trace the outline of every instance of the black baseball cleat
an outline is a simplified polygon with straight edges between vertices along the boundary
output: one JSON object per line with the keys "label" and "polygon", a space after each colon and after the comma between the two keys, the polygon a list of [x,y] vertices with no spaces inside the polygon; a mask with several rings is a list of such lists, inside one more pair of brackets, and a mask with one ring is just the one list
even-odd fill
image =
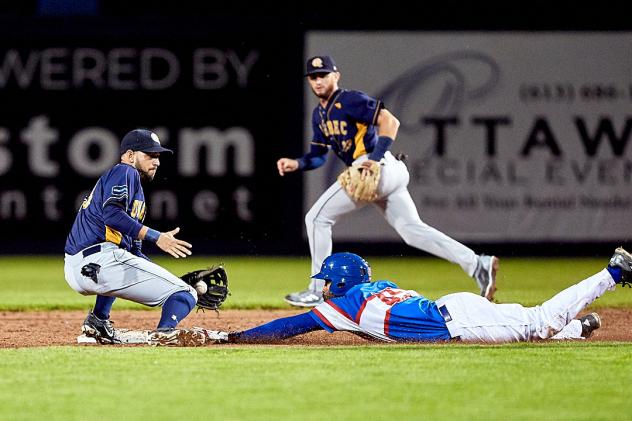
{"label": "black baseball cleat", "polygon": [[593,312],[578,319],[581,322],[582,330],[581,336],[584,338],[590,338],[595,330],[601,327],[601,320],[598,314]]}
{"label": "black baseball cleat", "polygon": [[620,284],[623,286],[628,286],[632,287],[632,255],[625,250],[621,247],[618,247],[609,262],[608,267],[614,269],[618,268],[621,272],[621,276],[619,280],[615,279],[615,283]]}
{"label": "black baseball cleat", "polygon": [[114,330],[112,323],[109,319],[102,320],[93,314],[92,310],[90,310],[82,326],[82,331],[85,336],[95,338],[99,343],[106,344],[114,343],[119,341],[114,336]]}

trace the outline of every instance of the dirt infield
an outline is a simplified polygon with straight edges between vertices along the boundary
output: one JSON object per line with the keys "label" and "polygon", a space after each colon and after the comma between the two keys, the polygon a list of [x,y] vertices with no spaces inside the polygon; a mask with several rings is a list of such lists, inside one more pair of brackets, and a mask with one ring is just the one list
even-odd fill
{"label": "dirt infield", "polygon": [[[0,312],[0,348],[13,348],[58,345],[76,345],[76,339],[80,333],[80,327],[86,315],[85,311],[52,311],[50,312]],[[277,318],[290,316],[302,312],[294,310],[225,310],[220,313],[219,318],[215,312],[200,312],[191,314],[179,326],[184,327],[198,326],[210,329],[228,331],[249,328]],[[632,310],[624,309],[598,309],[603,325],[592,337],[590,341],[632,341]],[[317,331],[284,341],[282,344],[307,346],[312,345],[349,345],[366,344],[370,342],[355,335],[344,332],[329,334],[323,331]],[[116,328],[153,329],[160,318],[160,312],[156,311],[115,311],[111,314]]]}

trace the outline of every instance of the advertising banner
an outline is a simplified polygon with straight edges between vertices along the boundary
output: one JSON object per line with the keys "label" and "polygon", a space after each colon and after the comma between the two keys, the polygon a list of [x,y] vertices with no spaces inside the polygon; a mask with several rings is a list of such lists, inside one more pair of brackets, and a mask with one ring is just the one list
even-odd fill
{"label": "advertising banner", "polygon": [[[363,91],[381,100],[402,124],[391,150],[408,154],[409,189],[423,221],[462,241],[483,242],[534,242],[543,241],[594,242],[622,240],[632,236],[632,226],[626,222],[632,213],[632,132],[632,33],[402,32],[311,32],[306,35],[305,57],[320,54],[332,54],[341,72],[340,87]],[[343,220],[334,229],[335,238],[347,240],[400,240],[396,233],[382,220],[377,211],[370,206]],[[305,205],[308,209],[342,169],[335,156],[331,153],[326,166],[306,176]],[[310,117],[317,100],[305,86],[305,144],[311,139]]]}
{"label": "advertising banner", "polygon": [[[284,85],[291,68],[288,63],[300,61],[278,50],[286,37],[280,32],[253,28],[225,30],[209,25],[194,24],[171,27],[95,21],[92,27],[70,24],[62,29],[53,30],[4,27],[8,35],[0,39],[0,208],[0,227],[5,245],[18,241],[51,240],[60,244],[60,252],[78,208],[100,175],[120,159],[118,148],[122,135],[137,127],[152,129],[158,134],[163,145],[174,150],[175,155],[163,154],[156,179],[144,189],[148,205],[146,224],[162,231],[181,226],[181,238],[235,241],[278,239],[282,232],[282,207],[275,208],[269,203],[280,203],[282,191],[274,163],[283,150],[283,138],[291,128],[286,122],[289,113],[264,112],[268,106],[280,109],[296,108]],[[300,215],[300,202],[294,211]]]}

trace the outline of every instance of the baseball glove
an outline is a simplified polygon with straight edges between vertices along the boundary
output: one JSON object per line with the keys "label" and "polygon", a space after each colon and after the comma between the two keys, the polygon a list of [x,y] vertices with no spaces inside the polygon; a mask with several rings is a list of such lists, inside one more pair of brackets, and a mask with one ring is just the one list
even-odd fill
{"label": "baseball glove", "polygon": [[208,269],[197,270],[185,274],[180,278],[194,289],[197,282],[202,281],[207,285],[207,292],[203,294],[198,294],[197,306],[203,309],[217,310],[227,298],[229,294],[228,283],[228,277],[225,268],[221,265],[209,267]]}
{"label": "baseball glove", "polygon": [[345,169],[338,177],[338,181],[342,186],[350,197],[355,201],[374,201],[378,196],[377,191],[381,173],[381,168],[379,163],[374,161],[366,161],[359,165],[353,165]]}

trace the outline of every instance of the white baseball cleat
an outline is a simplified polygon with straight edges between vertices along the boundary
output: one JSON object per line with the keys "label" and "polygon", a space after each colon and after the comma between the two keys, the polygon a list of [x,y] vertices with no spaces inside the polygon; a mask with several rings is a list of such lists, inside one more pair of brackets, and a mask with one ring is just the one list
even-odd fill
{"label": "white baseball cleat", "polygon": [[496,277],[499,266],[499,259],[494,256],[489,256],[481,254],[478,258],[478,264],[474,273],[474,277],[480,289],[480,295],[492,302],[496,289]]}
{"label": "white baseball cleat", "polygon": [[313,307],[323,302],[322,293],[317,292],[309,289],[303,291],[291,293],[285,296],[284,299],[286,302],[293,306],[302,307]]}

